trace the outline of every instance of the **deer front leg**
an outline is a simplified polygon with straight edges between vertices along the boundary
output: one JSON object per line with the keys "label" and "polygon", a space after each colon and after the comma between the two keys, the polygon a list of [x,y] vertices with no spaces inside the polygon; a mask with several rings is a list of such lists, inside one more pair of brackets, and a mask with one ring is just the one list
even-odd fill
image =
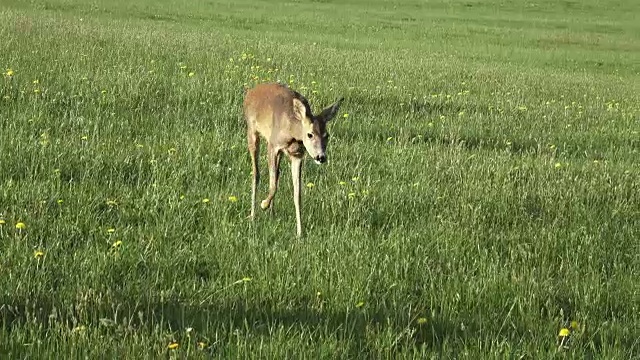
{"label": "deer front leg", "polygon": [[252,175],[253,173],[252,186],[251,209],[250,217],[252,220],[255,218],[256,196],[257,188],[259,181],[259,168],[258,164],[259,158],[259,148],[260,140],[259,135],[253,132],[248,132],[247,139],[248,137],[248,147],[252,163]]}
{"label": "deer front leg", "polygon": [[273,207],[272,202],[275,196],[277,189],[279,177],[280,163],[280,151],[270,144],[267,147],[269,167],[269,172],[270,176],[269,180],[269,192],[267,198],[261,202],[261,208],[265,210],[270,208],[272,212]]}
{"label": "deer front leg", "polygon": [[291,157],[291,169],[293,185],[294,203],[295,204],[296,218],[297,236],[300,237],[302,236],[301,211],[301,171],[303,158]]}

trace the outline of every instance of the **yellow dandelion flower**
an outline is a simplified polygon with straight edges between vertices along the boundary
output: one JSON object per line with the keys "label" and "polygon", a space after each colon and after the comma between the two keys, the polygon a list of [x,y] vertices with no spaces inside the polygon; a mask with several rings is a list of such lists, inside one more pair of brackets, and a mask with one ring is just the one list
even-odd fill
{"label": "yellow dandelion flower", "polygon": [[175,350],[179,348],[179,343],[174,341],[173,341],[169,343],[168,348],[170,350]]}
{"label": "yellow dandelion flower", "polygon": [[108,234],[111,234],[115,232],[115,228],[108,228],[107,231]]}
{"label": "yellow dandelion flower", "polygon": [[190,77],[192,77],[196,74],[193,72],[189,72],[188,75]]}
{"label": "yellow dandelion flower", "polygon": [[6,224],[6,221],[4,219],[0,219],[0,225],[2,225]]}
{"label": "yellow dandelion flower", "polygon": [[228,199],[228,201],[233,203],[238,201],[238,198],[237,197],[232,195],[233,196],[229,196]]}
{"label": "yellow dandelion flower", "polygon": [[107,199],[106,201],[106,205],[109,205],[107,206],[113,207],[118,206],[117,200],[113,199]]}
{"label": "yellow dandelion flower", "polygon": [[339,185],[343,186],[347,184],[345,181],[339,181]]}
{"label": "yellow dandelion flower", "polygon": [[363,301],[358,302],[355,306],[357,308],[362,308],[365,304],[365,302]]}
{"label": "yellow dandelion flower", "polygon": [[35,85],[39,84],[39,80],[37,79],[36,79],[31,82]]}
{"label": "yellow dandelion flower", "polygon": [[348,194],[348,198],[351,199],[355,198],[356,194],[355,192],[351,192]]}
{"label": "yellow dandelion flower", "polygon": [[15,227],[17,228],[15,229],[22,230],[26,229],[26,224],[22,222],[17,222],[19,223],[16,223]]}
{"label": "yellow dandelion flower", "polygon": [[562,337],[566,337],[570,335],[570,330],[566,328],[562,328],[559,332],[559,336]]}
{"label": "yellow dandelion flower", "polygon": [[563,165],[559,162],[558,162],[554,164],[554,167],[557,168],[561,168],[562,166]]}
{"label": "yellow dandelion flower", "polygon": [[179,199],[181,200],[185,199],[185,195],[180,195]]}
{"label": "yellow dandelion flower", "polygon": [[16,73],[11,69],[7,69],[5,73],[6,76],[10,77],[14,75]]}
{"label": "yellow dandelion flower", "polygon": [[306,184],[307,188],[312,188],[316,185],[314,183],[310,182]]}
{"label": "yellow dandelion flower", "polygon": [[72,332],[76,333],[77,332],[81,332],[87,329],[86,328],[84,325],[80,325],[73,328]]}
{"label": "yellow dandelion flower", "polygon": [[421,317],[417,319],[417,324],[422,325],[426,323],[427,321],[427,319],[423,317]]}
{"label": "yellow dandelion flower", "polygon": [[137,143],[135,144],[136,148],[142,148],[145,146],[143,144]]}
{"label": "yellow dandelion flower", "polygon": [[349,114],[348,113],[344,113],[343,115],[343,119],[344,117],[345,119],[349,117]]}
{"label": "yellow dandelion flower", "polygon": [[389,137],[385,140],[388,142],[389,142],[394,139],[393,138],[393,137]]}
{"label": "yellow dandelion flower", "polygon": [[252,280],[252,278],[250,277],[243,277],[241,281],[246,283],[247,282],[251,282]]}
{"label": "yellow dandelion flower", "polygon": [[207,345],[205,342],[200,341],[200,342],[197,343],[199,349],[205,349]]}
{"label": "yellow dandelion flower", "polygon": [[105,90],[101,90],[101,94],[103,94],[103,95],[107,93],[107,91]]}
{"label": "yellow dandelion flower", "polygon": [[180,66],[181,71],[182,70],[184,70],[188,67],[185,65],[184,65]]}
{"label": "yellow dandelion flower", "polygon": [[63,199],[59,199],[58,198],[57,203],[60,204],[64,203],[64,200]]}
{"label": "yellow dandelion flower", "polygon": [[112,245],[112,248],[118,248],[122,245],[122,241],[120,240],[115,241]]}
{"label": "yellow dandelion flower", "polygon": [[205,204],[210,202],[210,199],[208,198],[204,198],[203,200],[202,198],[202,203],[206,203]]}
{"label": "yellow dandelion flower", "polygon": [[575,321],[571,321],[570,326],[571,329],[574,330],[578,330],[579,326],[579,323],[578,322],[574,320]]}
{"label": "yellow dandelion flower", "polygon": [[36,94],[38,94],[42,91],[41,90],[37,88],[32,91]]}
{"label": "yellow dandelion flower", "polygon": [[38,251],[34,251],[34,258],[39,259],[40,259],[44,256],[44,252],[40,250],[36,250]]}
{"label": "yellow dandelion flower", "polygon": [[357,177],[353,177],[351,180],[354,182],[357,182],[359,179],[359,177],[355,176]]}

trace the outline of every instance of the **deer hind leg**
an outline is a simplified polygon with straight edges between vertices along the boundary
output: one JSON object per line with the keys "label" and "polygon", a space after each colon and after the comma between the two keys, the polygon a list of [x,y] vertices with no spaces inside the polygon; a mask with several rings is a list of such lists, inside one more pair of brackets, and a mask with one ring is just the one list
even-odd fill
{"label": "deer hind leg", "polygon": [[272,203],[276,193],[279,179],[280,171],[280,158],[281,154],[279,149],[277,149],[269,143],[267,148],[269,167],[269,192],[267,198],[261,202],[261,208],[266,210],[267,209],[273,210],[273,205]]}
{"label": "deer hind leg", "polygon": [[259,150],[260,140],[259,136],[256,132],[249,130],[247,134],[248,148],[250,155],[252,163],[252,171],[253,177],[252,186],[251,209],[250,218],[253,220],[255,216],[256,198],[257,187],[259,183],[259,176],[260,178],[259,169]]}

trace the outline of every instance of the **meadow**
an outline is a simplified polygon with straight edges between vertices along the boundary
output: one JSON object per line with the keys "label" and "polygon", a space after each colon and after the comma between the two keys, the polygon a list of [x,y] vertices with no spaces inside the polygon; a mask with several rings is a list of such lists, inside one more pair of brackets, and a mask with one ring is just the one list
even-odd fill
{"label": "meadow", "polygon": [[[640,3],[634,0],[585,1],[413,0],[167,1],[1,0],[0,17],[0,357],[5,358],[524,358],[632,359],[640,357],[640,24]],[[307,158],[303,170],[303,238],[297,240],[288,160],[282,161],[282,176],[273,214],[260,212],[255,222],[249,222],[251,170],[241,109],[243,87],[266,81],[283,81],[307,96],[316,111],[344,95],[344,106],[329,128],[328,164],[319,167]],[[264,175],[259,199],[266,197],[267,185]],[[559,331],[570,334],[559,348]],[[267,171],[263,145],[262,174]]]}

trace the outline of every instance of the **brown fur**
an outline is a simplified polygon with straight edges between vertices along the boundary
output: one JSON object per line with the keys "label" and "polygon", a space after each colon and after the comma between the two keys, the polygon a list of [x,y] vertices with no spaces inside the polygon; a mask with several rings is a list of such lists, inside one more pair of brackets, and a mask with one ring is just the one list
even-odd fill
{"label": "brown fur", "polygon": [[280,153],[286,153],[291,162],[291,166],[294,191],[294,203],[296,210],[297,235],[301,236],[302,231],[300,210],[301,194],[301,174],[302,162],[305,150],[318,163],[326,162],[326,155],[325,151],[328,138],[326,130],[326,123],[332,119],[338,111],[342,98],[316,116],[312,114],[308,101],[299,93],[279,84],[269,84],[261,84],[247,91],[244,100],[244,115],[247,125],[248,148],[251,156],[253,171],[251,218],[255,217],[256,192],[259,181],[258,159],[260,139],[262,136],[267,142],[267,150],[270,176],[268,197],[260,203],[263,209],[272,208],[272,202],[276,192],[279,176]]}

